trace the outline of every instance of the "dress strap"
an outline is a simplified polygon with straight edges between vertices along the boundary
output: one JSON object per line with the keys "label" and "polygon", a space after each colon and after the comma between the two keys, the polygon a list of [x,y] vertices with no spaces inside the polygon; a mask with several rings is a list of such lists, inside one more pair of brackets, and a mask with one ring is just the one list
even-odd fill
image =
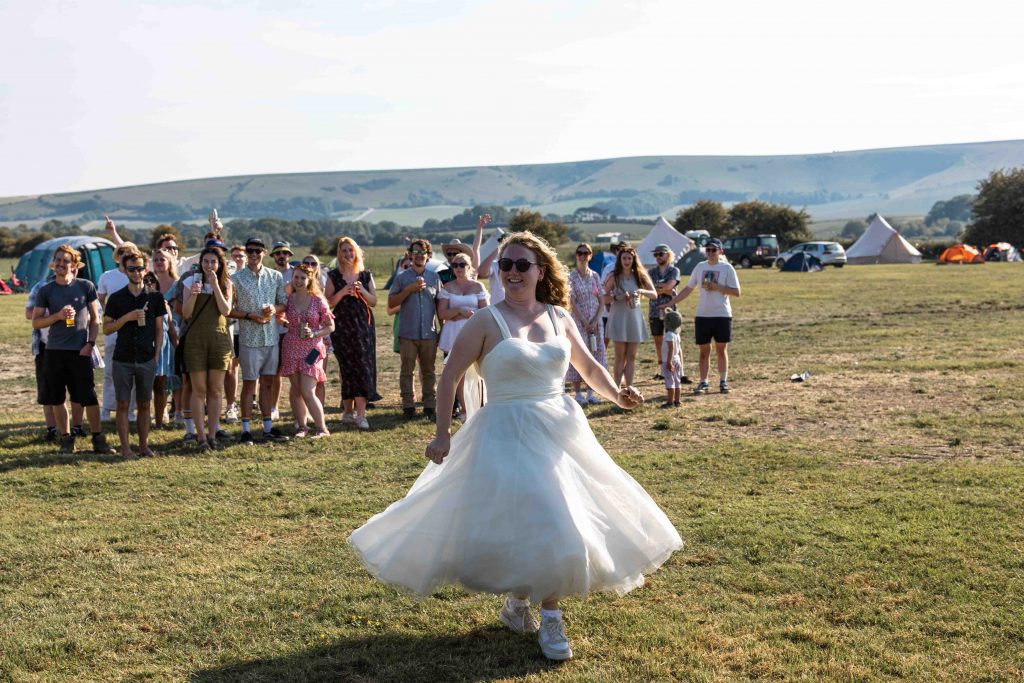
{"label": "dress strap", "polygon": [[507,324],[502,315],[497,309],[496,305],[491,305],[486,308],[491,312],[501,331],[503,340],[511,337]]}
{"label": "dress strap", "polygon": [[561,328],[558,321],[553,305],[547,303],[547,311],[551,320],[556,336],[561,336]]}

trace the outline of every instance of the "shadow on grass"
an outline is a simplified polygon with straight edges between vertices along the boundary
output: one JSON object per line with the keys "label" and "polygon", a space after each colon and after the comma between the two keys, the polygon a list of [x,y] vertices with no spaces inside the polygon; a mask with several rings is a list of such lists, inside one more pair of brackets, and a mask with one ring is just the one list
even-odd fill
{"label": "shadow on grass", "polygon": [[214,683],[240,681],[293,681],[297,682],[380,681],[424,682],[441,681],[488,681],[517,677],[549,670],[559,666],[541,656],[535,637],[514,634],[496,624],[476,629],[464,635],[426,636],[403,634],[383,634],[344,639],[291,655],[242,662],[194,672],[190,678],[191,683]]}

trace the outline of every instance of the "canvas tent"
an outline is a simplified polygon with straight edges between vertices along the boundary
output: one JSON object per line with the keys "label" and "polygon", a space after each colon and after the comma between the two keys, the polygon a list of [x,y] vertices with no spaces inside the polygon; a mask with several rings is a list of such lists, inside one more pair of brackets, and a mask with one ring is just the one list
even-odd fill
{"label": "canvas tent", "polygon": [[937,261],[938,264],[979,264],[984,262],[982,255],[977,249],[969,245],[957,243],[944,250]]}
{"label": "canvas tent", "polygon": [[846,252],[848,264],[920,263],[922,255],[879,215],[877,215],[862,235]]}
{"label": "canvas tent", "polygon": [[813,255],[805,252],[799,252],[788,258],[780,270],[780,272],[820,272],[822,269],[822,264],[820,259]]}
{"label": "canvas tent", "polygon": [[77,276],[96,283],[102,273],[115,268],[113,253],[115,246],[112,242],[104,238],[90,235],[77,236],[56,238],[41,243],[30,251],[21,256],[15,271],[16,277],[23,282],[25,287],[30,287],[48,276],[54,253],[59,245],[66,244],[77,250],[82,257],[83,265]]}
{"label": "canvas tent", "polygon": [[659,217],[656,221],[647,235],[636,248],[639,259],[642,264],[649,267],[656,264],[656,259],[651,253],[655,246],[666,243],[678,257],[684,254],[694,247],[694,241],[679,232],[663,217]]}

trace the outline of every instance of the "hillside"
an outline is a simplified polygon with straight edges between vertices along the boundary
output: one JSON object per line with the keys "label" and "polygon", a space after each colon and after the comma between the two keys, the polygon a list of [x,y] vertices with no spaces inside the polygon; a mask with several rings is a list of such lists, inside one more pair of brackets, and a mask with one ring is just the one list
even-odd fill
{"label": "hillside", "polygon": [[479,204],[500,204],[569,213],[579,206],[598,205],[619,216],[673,215],[676,209],[703,197],[726,202],[761,199],[805,207],[815,220],[864,216],[874,211],[892,214],[923,214],[938,200],[975,191],[977,182],[996,168],[1024,165],[1024,140],[783,156],[672,156],[623,158],[552,164],[404,170],[307,173],[212,178],[0,200],[0,222],[27,221],[55,218],[85,223],[108,213],[120,220],[161,221],[203,219],[212,206],[228,217],[254,217],[270,215],[286,218],[356,217],[365,214],[368,221],[447,213],[448,209]]}

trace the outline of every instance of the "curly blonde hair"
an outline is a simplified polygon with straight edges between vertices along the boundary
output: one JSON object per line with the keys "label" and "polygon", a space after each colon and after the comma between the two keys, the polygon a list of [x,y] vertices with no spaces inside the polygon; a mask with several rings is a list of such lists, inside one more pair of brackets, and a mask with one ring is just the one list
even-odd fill
{"label": "curly blonde hair", "polygon": [[543,303],[561,306],[566,309],[569,304],[568,270],[559,260],[556,252],[544,239],[529,231],[510,233],[502,243],[499,251],[498,258],[502,258],[506,250],[510,245],[517,244],[533,252],[537,257],[537,263],[544,268],[544,277],[537,283],[536,296],[537,300]]}

